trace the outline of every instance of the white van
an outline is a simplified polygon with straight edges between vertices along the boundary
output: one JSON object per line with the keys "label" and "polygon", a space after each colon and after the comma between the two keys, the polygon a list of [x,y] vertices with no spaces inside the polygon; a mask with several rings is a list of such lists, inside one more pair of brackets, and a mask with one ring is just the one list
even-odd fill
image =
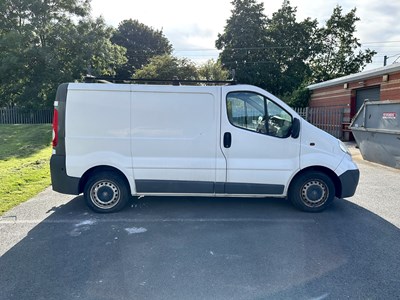
{"label": "white van", "polygon": [[275,197],[288,197],[297,208],[312,212],[321,211],[333,201],[334,197],[351,197],[355,192],[360,173],[344,144],[332,136],[308,123],[282,101],[264,90],[251,85],[186,86],[138,84],[67,83],[59,86],[55,103],[53,130],[53,154],[51,158],[51,174],[53,189],[61,193],[76,194],[83,193],[87,203],[95,212],[114,212],[124,207],[131,196],[162,196]]}

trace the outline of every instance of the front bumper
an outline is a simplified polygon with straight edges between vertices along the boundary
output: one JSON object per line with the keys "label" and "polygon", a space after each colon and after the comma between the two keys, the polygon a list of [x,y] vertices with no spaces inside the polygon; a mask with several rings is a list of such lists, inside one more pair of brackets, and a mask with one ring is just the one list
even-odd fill
{"label": "front bumper", "polygon": [[354,195],[359,181],[360,173],[358,169],[353,169],[355,170],[349,170],[345,172],[341,175],[339,177],[341,184],[342,190],[341,188],[341,193],[340,198],[349,197],[353,196]]}

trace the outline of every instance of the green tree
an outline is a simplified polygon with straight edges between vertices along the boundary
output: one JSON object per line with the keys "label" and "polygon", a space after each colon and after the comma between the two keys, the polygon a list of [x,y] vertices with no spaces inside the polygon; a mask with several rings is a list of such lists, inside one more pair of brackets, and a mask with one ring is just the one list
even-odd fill
{"label": "green tree", "polygon": [[358,39],[353,35],[356,31],[356,22],[360,20],[356,15],[356,8],[352,9],[349,13],[343,15],[343,9],[339,5],[335,7],[331,16],[327,21],[324,27],[320,28],[317,34],[317,45],[319,49],[318,53],[312,58],[310,64],[312,71],[312,78],[314,82],[319,82],[359,72],[369,63],[372,61],[372,57],[376,54],[376,51],[368,49],[364,51],[358,50],[361,45]]}
{"label": "green tree", "polygon": [[140,69],[149,63],[151,57],[172,53],[172,46],[161,30],[155,30],[152,28],[143,24],[136,20],[128,19],[130,20],[125,20],[120,23],[111,40],[114,43],[127,49],[126,56],[128,60],[127,63],[117,69],[117,75],[124,78],[129,78],[134,74],[135,70]]}
{"label": "green tree", "polygon": [[296,89],[290,94],[288,94],[283,98],[285,102],[287,102],[290,106],[295,107],[306,107],[309,105],[309,101],[311,96],[311,91],[307,88],[305,83],[303,83]]}
{"label": "green tree", "polygon": [[189,60],[185,58],[178,58],[171,55],[162,55],[151,58],[149,64],[140,69],[135,72],[134,78],[156,79],[167,80],[171,80],[177,77],[181,80],[198,80],[199,78],[198,72],[195,64]]}
{"label": "green tree", "polygon": [[116,66],[125,63],[124,53],[125,49],[111,43],[112,28],[106,26],[102,19],[91,20],[88,16],[90,8],[88,0],[10,0],[1,2],[0,8],[5,12],[7,19],[1,19],[0,26],[0,105],[18,105],[22,107],[36,106],[34,107],[50,106],[54,100],[56,89],[61,82],[79,79],[86,73],[88,67],[98,74],[113,74]]}
{"label": "green tree", "polygon": [[229,76],[229,71],[225,70],[222,65],[220,61],[215,61],[211,59],[199,67],[198,70],[199,75],[202,80],[221,81],[228,80]]}
{"label": "green tree", "polygon": [[51,53],[50,46],[51,42],[49,41],[53,27],[60,24],[67,25],[70,18],[75,17],[79,19],[87,15],[90,7],[88,1],[71,0],[65,1],[50,1],[11,0],[0,2],[0,9],[4,16],[0,20],[0,79],[1,83],[0,90],[0,105],[10,105],[18,103],[23,106],[30,105],[35,102],[39,105],[43,105],[43,88],[49,88],[45,78],[51,75],[46,73],[46,69],[50,61],[54,63],[54,54]]}
{"label": "green tree", "polygon": [[273,13],[272,18],[267,19],[266,28],[266,37],[272,47],[268,51],[268,59],[276,62],[277,69],[271,72],[275,76],[275,81],[273,86],[269,88],[271,92],[282,97],[291,93],[297,89],[303,82],[305,78],[309,78],[311,74],[311,70],[308,64],[309,59],[314,55],[317,49],[315,46],[315,35],[317,28],[317,20],[312,20],[308,18],[300,22],[296,21],[296,16],[297,8],[290,5],[290,1],[285,0],[282,6],[277,12]]}
{"label": "green tree", "polygon": [[225,67],[236,71],[236,79],[240,82],[252,84],[262,87],[279,96],[289,95],[303,83],[304,79],[310,76],[311,72],[308,62],[311,55],[315,54],[314,39],[318,21],[309,19],[299,22],[295,21],[297,9],[292,7],[289,0],[284,0],[282,7],[268,19],[263,12],[264,8],[262,3],[257,4],[255,0],[234,0],[232,14],[228,20],[223,34],[219,34],[215,46],[222,51],[219,58]]}
{"label": "green tree", "polygon": [[270,60],[267,49],[271,46],[266,39],[266,33],[267,20],[263,12],[264,8],[263,3],[258,3],[254,0],[232,0],[233,7],[232,14],[225,25],[223,34],[219,34],[215,44],[217,49],[222,50],[220,54],[219,58],[224,67],[229,70],[235,70],[235,75],[237,80],[242,83],[254,84],[263,88],[273,87],[273,83],[270,79],[274,77],[269,75],[272,69],[276,69],[276,62]]}
{"label": "green tree", "polygon": [[363,51],[359,50],[360,44],[354,34],[356,30],[355,24],[359,19],[356,15],[356,9],[351,10],[348,14],[343,14],[341,6],[337,6],[324,27],[318,28],[318,22],[309,18],[299,22],[296,17],[297,7],[292,7],[289,0],[284,0],[281,8],[268,19],[263,13],[263,3],[259,4],[254,0],[235,0],[231,2],[234,7],[224,29],[224,33],[217,36],[216,47],[221,50],[219,58],[226,69],[236,69],[236,77],[239,82],[257,85],[291,102],[297,100],[303,106],[310,94],[303,89],[308,83],[326,80],[358,72],[364,68],[366,64],[371,62],[373,55],[377,53],[369,49]]}

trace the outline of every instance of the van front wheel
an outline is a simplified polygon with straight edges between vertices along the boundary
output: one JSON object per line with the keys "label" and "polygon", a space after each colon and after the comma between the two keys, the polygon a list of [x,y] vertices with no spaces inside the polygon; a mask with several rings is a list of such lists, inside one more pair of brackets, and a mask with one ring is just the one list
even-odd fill
{"label": "van front wheel", "polygon": [[299,209],[308,212],[319,212],[323,210],[332,203],[335,196],[335,187],[330,177],[323,173],[315,171],[302,174],[295,178],[290,187],[288,195],[293,205]]}
{"label": "van front wheel", "polygon": [[90,177],[85,186],[84,192],[84,196],[87,204],[93,211],[101,213],[109,213],[118,211],[125,207],[129,198],[129,191],[127,187],[127,183],[118,174],[107,172],[99,172]]}

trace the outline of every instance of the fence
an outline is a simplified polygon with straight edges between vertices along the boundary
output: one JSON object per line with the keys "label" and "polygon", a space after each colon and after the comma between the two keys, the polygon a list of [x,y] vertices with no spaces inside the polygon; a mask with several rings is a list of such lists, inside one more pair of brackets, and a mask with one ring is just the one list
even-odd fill
{"label": "fence", "polygon": [[[343,127],[345,114],[343,108],[311,108],[308,107],[304,108],[294,108],[299,115],[312,124],[338,138],[343,138]],[[52,123],[53,113],[53,109],[48,109],[28,110],[17,108],[0,108],[0,124],[43,124]]]}
{"label": "fence", "polygon": [[306,120],[310,123],[319,128],[329,133],[337,138],[342,139],[343,137],[343,128],[344,112],[344,108],[312,108],[306,107],[308,108],[295,108],[296,112]]}
{"label": "fence", "polygon": [[0,108],[0,124],[43,124],[52,123],[53,113],[53,109],[41,109],[29,110],[18,108]]}

